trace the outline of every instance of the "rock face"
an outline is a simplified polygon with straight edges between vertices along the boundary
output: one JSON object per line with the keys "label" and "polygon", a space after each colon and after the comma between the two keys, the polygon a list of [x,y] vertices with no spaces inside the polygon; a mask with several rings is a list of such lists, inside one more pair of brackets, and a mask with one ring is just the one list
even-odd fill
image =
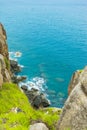
{"label": "rock face", "polygon": [[57,130],[66,130],[68,128],[71,130],[86,130],[87,128],[87,67],[85,67],[85,68],[81,73],[80,71],[75,73],[73,77],[69,86],[69,96],[65,104],[61,115],[60,120],[58,123]]}
{"label": "rock face", "polygon": [[23,86],[20,88],[22,88],[27,97],[28,97],[29,101],[33,107],[37,109],[40,108],[46,107],[50,106],[50,102],[49,101],[44,94],[33,88],[30,90],[28,90],[27,86]]}
{"label": "rock face", "polygon": [[1,73],[0,74],[2,75],[4,83],[5,82],[9,82],[11,80],[9,72],[6,67],[6,64],[4,60],[4,56],[0,54],[0,71]]}
{"label": "rock face", "polygon": [[21,71],[21,67],[19,66],[17,61],[11,60],[10,61],[10,69],[13,74],[16,73],[20,72]]}
{"label": "rock face", "polygon": [[43,123],[37,123],[33,125],[31,125],[29,130],[49,130],[45,124]]}
{"label": "rock face", "polygon": [[9,61],[8,48],[6,41],[7,38],[6,33],[4,29],[2,24],[0,24],[0,88],[2,86],[3,82],[10,82],[11,81],[10,72],[10,65]]}
{"label": "rock face", "polygon": [[68,89],[68,92],[69,96],[74,87],[78,84],[80,75],[80,71],[78,69],[73,75],[70,82]]}
{"label": "rock face", "polygon": [[17,76],[13,75],[11,79],[13,83],[17,84],[21,82],[26,80],[28,78],[25,76]]}
{"label": "rock face", "polygon": [[4,28],[2,24],[0,22],[0,54],[1,54],[8,59],[9,59],[8,48],[6,41],[7,38],[5,29]]}

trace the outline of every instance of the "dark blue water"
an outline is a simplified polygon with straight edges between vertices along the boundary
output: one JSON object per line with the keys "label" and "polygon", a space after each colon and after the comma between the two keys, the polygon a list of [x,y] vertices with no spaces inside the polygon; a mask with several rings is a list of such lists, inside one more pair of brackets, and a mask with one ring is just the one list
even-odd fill
{"label": "dark blue water", "polygon": [[82,69],[86,64],[87,66],[87,7],[79,5],[80,6],[63,6],[46,6],[22,5],[23,4],[19,5],[15,4],[17,5],[4,5],[0,6],[0,20],[4,25],[7,31],[8,39],[9,51],[14,52],[19,51],[22,53],[22,57],[18,58],[19,63],[25,66],[20,74],[27,75],[30,80],[34,77],[41,77],[45,79],[46,84],[47,88],[43,90],[50,96],[47,97],[51,100],[52,106],[54,106],[61,107],[67,97],[67,92],[68,86],[71,76],[74,71],[78,69]]}

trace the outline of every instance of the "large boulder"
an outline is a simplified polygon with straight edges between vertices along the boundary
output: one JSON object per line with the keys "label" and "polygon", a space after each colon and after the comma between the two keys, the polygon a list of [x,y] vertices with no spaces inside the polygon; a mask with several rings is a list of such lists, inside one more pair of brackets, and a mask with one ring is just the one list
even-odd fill
{"label": "large boulder", "polygon": [[[79,76],[76,77],[75,75],[75,80],[73,77],[73,80],[71,80],[71,84],[70,82],[71,88],[72,88],[69,96],[64,106],[60,119],[57,126],[57,130],[64,130],[68,129],[73,130],[86,130],[87,128],[87,67],[85,67],[85,68],[81,73],[80,71]],[[75,82],[75,86],[74,87],[74,82],[72,81],[77,81]]]}
{"label": "large boulder", "polygon": [[45,124],[43,123],[38,123],[31,125],[29,130],[49,130]]}

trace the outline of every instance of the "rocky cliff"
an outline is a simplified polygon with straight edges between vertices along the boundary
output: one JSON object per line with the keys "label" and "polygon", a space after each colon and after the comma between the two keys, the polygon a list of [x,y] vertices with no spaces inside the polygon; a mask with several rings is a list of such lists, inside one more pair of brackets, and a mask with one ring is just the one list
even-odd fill
{"label": "rocky cliff", "polygon": [[8,59],[9,59],[8,48],[6,41],[7,37],[6,32],[2,24],[0,22],[0,54],[1,54]]}
{"label": "rocky cliff", "polygon": [[[0,129],[4,129],[8,130],[9,127],[17,128],[17,130],[22,129],[28,129],[28,126],[30,126],[30,130],[42,130],[40,129],[48,130],[49,127],[49,130],[87,130],[87,67],[84,68],[84,70],[79,70],[74,73],[71,79],[68,90],[69,95],[67,101],[66,101],[62,111],[62,113],[59,121],[58,121],[60,114],[61,110],[56,109],[52,108],[42,109],[37,111],[32,108],[27,99],[25,95],[19,90],[18,86],[14,85],[15,84],[5,83],[6,82],[11,82],[18,83],[21,79],[22,78],[22,80],[26,78],[26,77],[17,77],[16,78],[15,73],[20,71],[20,67],[18,65],[16,61],[10,61],[9,58],[8,47],[6,41],[7,38],[6,33],[2,24],[0,24],[0,89],[2,85],[3,86],[0,92],[0,98],[3,100],[0,100],[0,106],[1,104],[0,111],[1,115],[0,116]],[[26,87],[27,86],[22,86],[22,89],[30,100],[30,98],[34,99],[35,103],[34,105],[37,107],[38,103],[40,103],[42,107],[41,101],[43,97],[43,102],[44,101],[43,94],[41,98],[40,95],[39,94],[38,96],[36,90],[28,91]],[[16,118],[14,119],[16,120],[11,120],[10,116],[13,118],[17,116],[17,121]],[[47,123],[48,128],[42,123],[43,121],[46,125]],[[55,125],[58,120],[57,127],[56,129]],[[17,111],[21,113],[18,115],[17,115]],[[28,123],[26,123],[24,125],[24,121]],[[8,125],[9,123],[10,121],[10,125]],[[9,99],[9,102],[5,102],[8,101]],[[32,94],[36,93],[35,94],[35,95]],[[16,114],[15,112],[16,110]],[[15,123],[16,121],[16,125]],[[19,127],[20,125],[20,129]]]}
{"label": "rocky cliff", "polygon": [[10,82],[11,81],[10,72],[10,64],[9,60],[8,47],[6,41],[7,38],[6,33],[2,24],[0,22],[0,88],[2,86],[3,82]]}
{"label": "rocky cliff", "polygon": [[61,115],[60,120],[58,123],[57,130],[87,130],[87,66],[86,66],[83,71],[76,71],[72,77],[69,87],[69,96],[65,104]]}

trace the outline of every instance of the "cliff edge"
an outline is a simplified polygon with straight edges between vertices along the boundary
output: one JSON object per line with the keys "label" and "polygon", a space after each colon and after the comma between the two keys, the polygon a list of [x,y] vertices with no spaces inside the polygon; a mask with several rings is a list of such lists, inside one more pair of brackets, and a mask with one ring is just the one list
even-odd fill
{"label": "cliff edge", "polygon": [[[18,77],[14,74],[20,71],[20,67],[16,61],[10,60],[9,61],[9,56],[7,42],[6,43],[7,38],[5,30],[2,24],[0,24],[0,130],[38,130],[42,130],[40,129],[47,130],[55,130],[56,128],[55,124],[57,123],[61,110],[56,108],[45,108],[37,110],[32,107],[27,97],[24,93],[23,89],[19,88],[17,84],[21,81],[22,81],[27,78],[23,76],[22,77]],[[32,91],[29,96],[32,95]],[[38,100],[36,100],[36,103],[38,103]],[[21,88],[27,88],[25,87],[21,86],[23,87]],[[27,91],[29,94],[28,90]],[[40,95],[39,98],[40,100]],[[44,101],[44,98],[43,99]]]}
{"label": "cliff edge", "polygon": [[87,130],[87,66],[83,69],[85,70],[76,71],[73,75],[71,79],[71,80],[68,91],[69,91],[69,96],[63,108],[62,115],[61,113],[60,121],[58,123],[57,130]]}
{"label": "cliff edge", "polygon": [[7,38],[5,30],[2,24],[0,22],[0,88],[2,86],[3,82],[10,82],[11,81],[10,70],[10,63],[9,58],[8,47],[6,41]]}

